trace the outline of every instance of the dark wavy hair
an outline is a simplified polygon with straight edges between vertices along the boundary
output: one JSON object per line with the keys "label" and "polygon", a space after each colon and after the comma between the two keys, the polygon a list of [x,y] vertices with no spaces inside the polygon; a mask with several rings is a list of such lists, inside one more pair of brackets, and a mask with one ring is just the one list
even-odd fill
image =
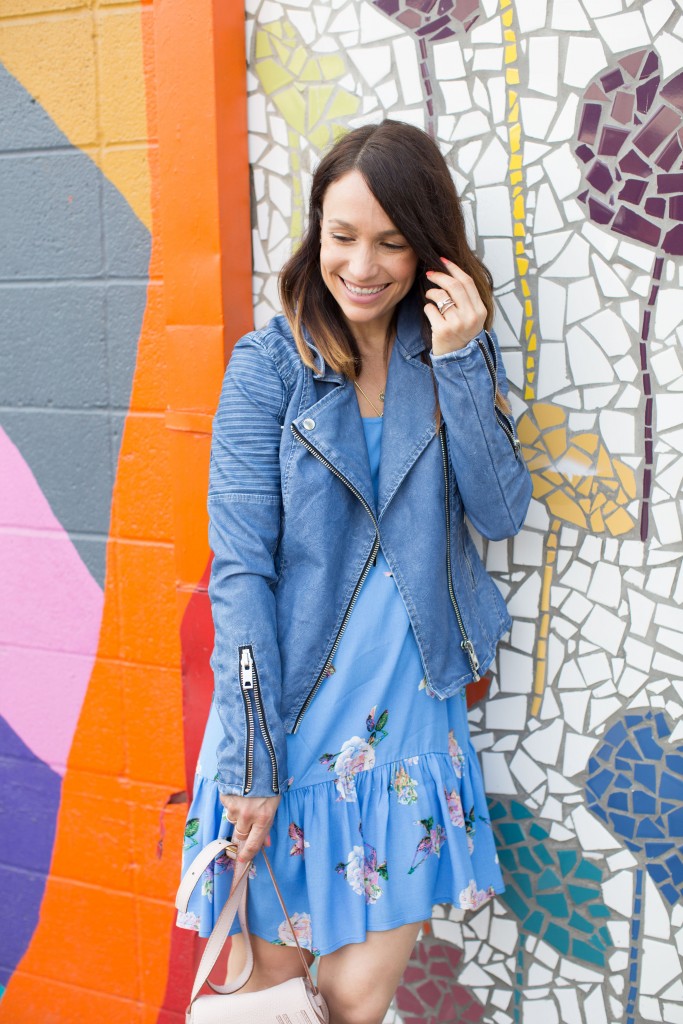
{"label": "dark wavy hair", "polygon": [[[329,367],[354,379],[360,374],[361,360],[359,350],[339,306],[324,283],[320,269],[320,230],[324,197],[329,186],[349,172],[359,170],[372,194],[417,255],[418,263],[414,288],[425,306],[425,292],[430,286],[424,275],[427,269],[443,269],[439,258],[446,255],[472,278],[487,309],[486,328],[493,320],[493,285],[490,273],[469,246],[461,204],[447,165],[437,146],[425,132],[408,124],[387,119],[379,124],[360,127],[342,136],[319,163],[312,182],[307,226],[300,245],[281,270],[279,288],[283,310],[291,326],[300,356],[306,365],[315,369],[314,358],[302,332],[306,328]],[[431,348],[431,327],[424,316],[423,333],[427,349]]]}

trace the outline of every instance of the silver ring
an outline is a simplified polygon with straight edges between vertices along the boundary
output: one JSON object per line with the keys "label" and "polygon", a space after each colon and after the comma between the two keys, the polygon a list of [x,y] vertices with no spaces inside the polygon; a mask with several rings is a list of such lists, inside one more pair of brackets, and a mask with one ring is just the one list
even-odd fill
{"label": "silver ring", "polygon": [[445,310],[456,304],[454,300],[449,297],[449,298],[436,303],[438,310],[442,316]]}
{"label": "silver ring", "polygon": [[249,836],[250,832],[244,833],[239,830],[235,828],[233,834],[233,835],[241,837],[245,839]]}
{"label": "silver ring", "polygon": [[228,817],[227,812],[226,813],[225,818],[226,816],[226,821],[234,826],[237,823],[236,820],[233,820]]}

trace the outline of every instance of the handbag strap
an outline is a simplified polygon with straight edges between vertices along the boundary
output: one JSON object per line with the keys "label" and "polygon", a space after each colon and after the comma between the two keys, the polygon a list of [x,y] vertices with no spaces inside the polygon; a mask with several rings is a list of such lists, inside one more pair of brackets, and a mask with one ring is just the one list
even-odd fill
{"label": "handbag strap", "polygon": [[[219,994],[232,994],[244,986],[251,975],[253,968],[253,952],[247,924],[246,907],[249,873],[252,863],[248,861],[238,878],[236,866],[232,890],[215,924],[200,961],[191,996],[190,1006],[206,981]],[[247,961],[239,976],[233,982],[220,986],[208,981],[208,977],[217,960],[238,912],[247,954]],[[223,853],[236,860],[240,845],[225,839],[217,839],[210,843],[199,852],[181,881],[176,898],[176,908],[181,911],[186,911],[191,894],[203,873],[216,856]],[[314,982],[268,858],[263,847],[262,854],[269,874],[294,939],[307,978],[314,993],[318,995],[318,989]]]}

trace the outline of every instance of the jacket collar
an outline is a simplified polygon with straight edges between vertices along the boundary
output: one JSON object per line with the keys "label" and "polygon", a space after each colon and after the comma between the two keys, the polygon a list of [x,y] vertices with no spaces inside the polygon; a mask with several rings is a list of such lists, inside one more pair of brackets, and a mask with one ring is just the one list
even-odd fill
{"label": "jacket collar", "polygon": [[[318,379],[338,381],[342,386],[332,389],[297,418],[294,423],[301,436],[360,493],[370,507],[381,518],[405,476],[436,432],[436,395],[430,366],[416,357],[425,347],[421,332],[421,310],[410,294],[402,304],[399,313],[396,338],[389,364],[384,407],[382,449],[379,476],[379,494],[376,508],[362,421],[353,384],[346,378],[329,370],[307,336],[307,340],[324,370]],[[311,420],[315,426],[306,428],[303,422]]]}

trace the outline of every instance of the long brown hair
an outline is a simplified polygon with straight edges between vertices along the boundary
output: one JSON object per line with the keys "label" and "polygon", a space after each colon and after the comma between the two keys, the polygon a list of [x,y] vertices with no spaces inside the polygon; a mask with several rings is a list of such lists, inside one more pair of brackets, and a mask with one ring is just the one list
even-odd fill
{"label": "long brown hair", "polygon": [[[472,278],[487,309],[486,328],[493,320],[493,285],[490,273],[469,246],[461,204],[447,165],[437,146],[425,132],[408,124],[387,119],[379,124],[360,127],[341,137],[319,163],[312,182],[307,227],[300,245],[282,269],[279,281],[280,296],[284,312],[291,326],[301,358],[310,368],[315,368],[314,358],[304,336],[304,328],[308,331],[321,355],[332,369],[355,379],[360,372],[361,362],[359,350],[340,308],[323,281],[320,269],[320,231],[324,196],[330,185],[351,171],[359,171],[377,201],[417,255],[418,261],[415,286],[424,307],[426,303],[425,292],[430,286],[425,276],[426,269],[442,269],[440,257],[447,256]],[[431,347],[431,327],[424,316],[423,335],[427,349]]]}

